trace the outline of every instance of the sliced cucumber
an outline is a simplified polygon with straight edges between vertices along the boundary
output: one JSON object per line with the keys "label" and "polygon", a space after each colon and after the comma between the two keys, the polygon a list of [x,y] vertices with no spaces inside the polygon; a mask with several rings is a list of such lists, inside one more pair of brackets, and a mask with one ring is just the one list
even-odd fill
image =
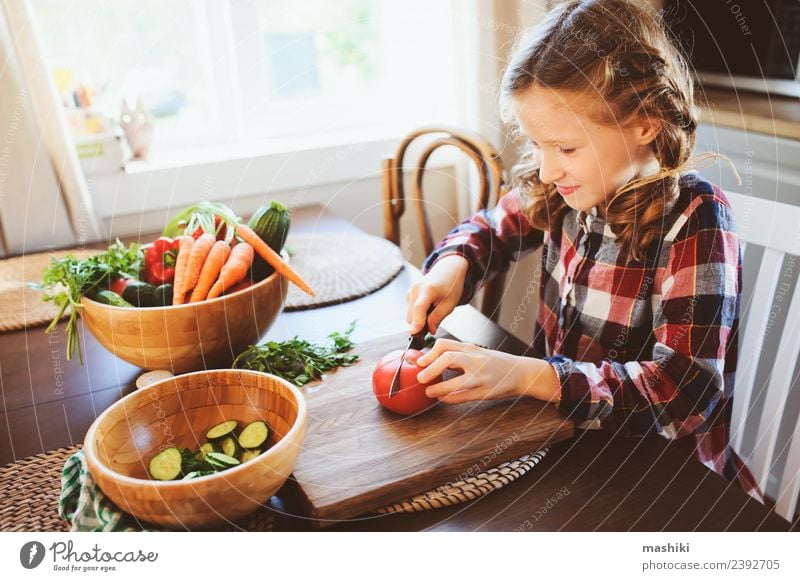
{"label": "sliced cucumber", "polygon": [[224,469],[241,464],[240,461],[235,458],[219,452],[209,452],[206,456],[206,460],[212,467]]}
{"label": "sliced cucumber", "polygon": [[266,442],[269,432],[269,430],[265,422],[261,421],[256,421],[247,425],[242,431],[238,438],[238,440],[241,446],[248,449],[253,449],[258,448]]}
{"label": "sliced cucumber", "polygon": [[219,442],[219,447],[221,452],[226,455],[232,457],[236,457],[239,446],[237,444],[236,439],[232,436],[227,436]]}
{"label": "sliced cucumber", "polygon": [[239,456],[239,460],[243,463],[253,459],[257,457],[261,454],[261,449],[246,449],[241,452]]}
{"label": "sliced cucumber", "polygon": [[216,440],[224,437],[232,433],[237,427],[239,423],[235,420],[229,420],[216,425],[209,430],[206,435],[207,439],[212,440]]}
{"label": "sliced cucumber", "polygon": [[205,457],[208,452],[212,452],[217,451],[216,447],[213,443],[207,442],[200,447],[198,454],[198,458],[201,460],[205,460]]}
{"label": "sliced cucumber", "polygon": [[160,452],[149,461],[149,471],[151,476],[155,479],[164,481],[176,479],[181,473],[182,456],[179,448],[171,447]]}
{"label": "sliced cucumber", "polygon": [[159,480],[176,480],[182,477],[183,480],[190,480],[222,471],[253,459],[261,454],[269,434],[269,429],[265,421],[255,421],[248,424],[237,437],[235,432],[240,423],[235,420],[228,420],[212,427],[206,434],[208,440],[196,450],[171,447],[156,454],[149,462],[149,471],[152,478]]}
{"label": "sliced cucumber", "polygon": [[208,475],[214,474],[217,472],[206,470],[197,470],[199,471],[194,471],[187,474],[183,477],[183,480],[193,479]]}

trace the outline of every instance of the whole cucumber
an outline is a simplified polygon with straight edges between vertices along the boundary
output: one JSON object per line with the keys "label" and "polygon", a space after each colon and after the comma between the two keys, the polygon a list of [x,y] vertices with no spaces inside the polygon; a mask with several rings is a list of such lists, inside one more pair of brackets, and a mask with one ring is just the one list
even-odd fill
{"label": "whole cucumber", "polygon": [[125,300],[117,293],[109,290],[102,290],[95,293],[93,298],[98,302],[113,306],[131,308],[134,306]]}
{"label": "whole cucumber", "polygon": [[123,292],[122,298],[137,307],[150,307],[159,306],[157,299],[156,286],[140,281],[133,281],[128,283]]}
{"label": "whole cucumber", "polygon": [[172,305],[173,299],[173,285],[170,283],[166,283],[158,286],[155,290],[155,298],[156,306],[168,306]]}

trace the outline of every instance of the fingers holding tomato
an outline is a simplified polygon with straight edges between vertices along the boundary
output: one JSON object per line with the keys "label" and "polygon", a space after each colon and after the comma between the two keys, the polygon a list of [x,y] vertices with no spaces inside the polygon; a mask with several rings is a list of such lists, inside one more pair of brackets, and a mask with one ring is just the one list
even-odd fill
{"label": "fingers holding tomato", "polygon": [[[417,414],[425,411],[437,403],[436,399],[428,397],[425,392],[427,386],[418,380],[417,375],[422,368],[417,364],[417,360],[423,353],[417,350],[409,349],[403,362],[398,376],[399,388],[390,399],[389,394],[392,381],[402,358],[403,350],[392,351],[383,357],[378,363],[373,373],[373,391],[380,405],[398,414],[408,416]],[[437,381],[442,381],[440,376]]]}

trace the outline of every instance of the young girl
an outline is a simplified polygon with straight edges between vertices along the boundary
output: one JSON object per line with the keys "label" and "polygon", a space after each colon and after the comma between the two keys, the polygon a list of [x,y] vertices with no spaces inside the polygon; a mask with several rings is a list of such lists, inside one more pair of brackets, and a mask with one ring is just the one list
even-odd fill
{"label": "young girl", "polygon": [[542,245],[539,304],[532,351],[537,357],[521,357],[441,338],[422,359],[419,381],[427,382],[448,367],[464,373],[426,388],[429,395],[447,403],[526,396],[554,403],[581,428],[601,428],[625,435],[660,435],[690,444],[699,460],[760,498],[760,492],[750,473],[728,444],[737,347],[741,257],[731,206],[722,191],[688,168],[698,121],[690,70],[651,10],[626,0],[569,0],[555,9],[515,50],[502,82],[501,101],[507,120],[514,120],[529,147],[516,171],[517,184],[493,210],[478,212],[450,232],[424,262],[422,279],[408,292],[410,332],[421,330],[429,307],[435,306],[427,321],[432,333],[456,305],[469,303],[479,285]]}

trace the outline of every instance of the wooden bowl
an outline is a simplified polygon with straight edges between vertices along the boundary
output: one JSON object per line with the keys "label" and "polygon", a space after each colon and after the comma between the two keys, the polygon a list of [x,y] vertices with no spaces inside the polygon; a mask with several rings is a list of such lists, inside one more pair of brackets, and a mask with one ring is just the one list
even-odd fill
{"label": "wooden bowl", "polygon": [[141,308],[124,308],[107,305],[82,297],[81,316],[86,326],[101,345],[125,361],[148,370],[166,369],[175,374],[198,370],[228,367],[235,357],[250,345],[257,343],[281,311],[288,291],[288,279],[274,273],[265,279],[243,290],[214,299],[176,306]]}
{"label": "wooden bowl", "polygon": [[[192,529],[205,528],[224,521],[234,522],[262,505],[279,489],[293,470],[304,439],[307,417],[305,400],[297,388],[276,376],[245,370],[213,370],[191,373],[167,379],[128,395],[104,411],[93,423],[86,434],[84,451],[90,473],[101,490],[121,509],[144,521],[174,529]],[[147,471],[150,459],[159,451],[172,446],[196,449],[205,441],[205,433],[212,426],[233,418],[242,425],[257,420],[265,420],[270,428],[270,448],[256,458],[219,473],[190,480],[162,481],[150,480]]]}

